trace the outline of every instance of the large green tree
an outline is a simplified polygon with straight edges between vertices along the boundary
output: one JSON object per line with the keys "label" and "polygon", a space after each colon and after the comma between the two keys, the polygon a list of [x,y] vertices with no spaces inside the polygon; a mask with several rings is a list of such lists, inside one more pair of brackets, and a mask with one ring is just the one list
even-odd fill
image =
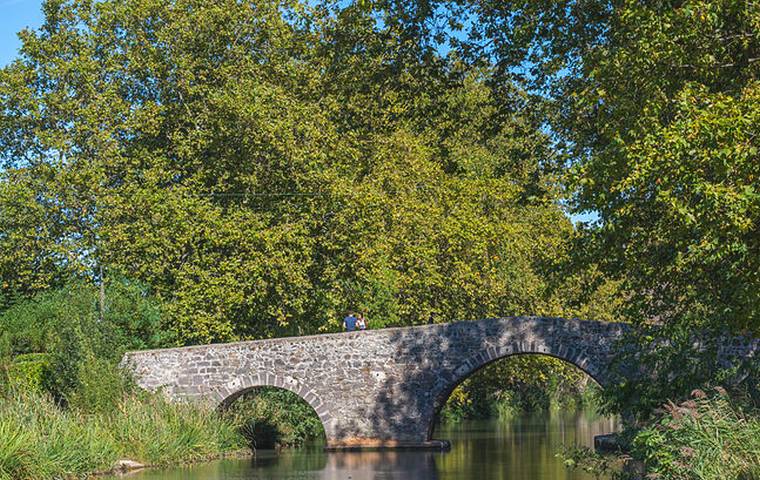
{"label": "large green tree", "polygon": [[375,326],[517,314],[572,314],[583,310],[581,296],[558,275],[574,231],[556,203],[556,156],[543,122],[543,104],[515,84],[506,85],[492,65],[471,65],[455,54],[443,56],[426,31],[406,28],[407,14],[366,2],[340,6],[289,1],[110,0],[46,1],[44,24],[39,30],[22,32],[21,57],[0,72],[0,149],[5,166],[0,202],[3,290],[7,296],[28,295],[77,275],[100,283],[117,274],[144,281],[165,304],[165,320],[176,342],[191,343],[335,330],[345,309],[364,309]]}
{"label": "large green tree", "polygon": [[[597,260],[604,273],[622,282],[628,314],[649,328],[641,329],[620,359],[622,368],[641,362],[647,370],[639,381],[631,382],[624,375],[608,397],[613,408],[646,417],[664,400],[685,397],[695,387],[711,383],[731,384],[757,398],[757,376],[743,368],[739,376],[720,371],[714,348],[726,340],[723,334],[760,334],[760,157],[757,140],[760,123],[760,5],[739,0],[701,1],[568,1],[552,2],[473,2],[472,7],[480,19],[464,46],[471,58],[497,58],[499,83],[518,73],[523,83],[552,99],[552,129],[571,164],[567,185],[576,210],[598,213],[599,221],[588,226],[582,246],[585,258]],[[701,339],[710,347],[695,356],[694,340]]]}
{"label": "large green tree", "polygon": [[[489,68],[486,85],[494,97],[503,99],[520,84],[544,120],[557,164],[567,173],[562,179],[569,205],[578,213],[592,213],[599,219],[586,225],[572,255],[581,263],[591,263],[595,267],[568,272],[580,285],[565,284],[557,290],[571,294],[574,288],[594,297],[601,289],[588,287],[607,277],[602,289],[618,288],[626,294],[617,296],[619,311],[642,325],[620,362],[623,367],[643,363],[646,371],[640,382],[628,382],[625,374],[610,397],[615,407],[647,415],[664,400],[686,396],[696,386],[711,382],[729,383],[737,378],[719,370],[714,347],[725,341],[725,334],[760,334],[760,156],[758,152],[758,99],[760,67],[760,5],[740,0],[631,1],[587,0],[424,0],[409,2],[382,0],[370,3],[379,16],[404,38],[424,37],[427,49],[446,44],[464,64]],[[709,346],[697,360],[693,346],[699,338]],[[508,112],[512,103],[506,100],[495,105],[499,112]],[[757,377],[741,376],[751,392]]]}
{"label": "large green tree", "polygon": [[[760,218],[758,128],[758,83],[760,72],[760,5],[742,0],[631,1],[587,0],[534,1],[520,0],[456,2],[414,2],[414,7],[388,2],[406,12],[404,25],[431,30],[439,18],[458,19],[459,31],[449,41],[469,63],[493,64],[495,69],[490,86],[500,92],[516,81],[550,101],[547,118],[559,151],[565,153],[571,168],[566,184],[575,210],[596,213],[600,220],[589,227],[590,243],[583,244],[608,274],[625,281],[631,315],[640,320],[699,328],[716,327],[736,332],[756,333],[760,332]],[[427,15],[412,15],[426,9]]]}

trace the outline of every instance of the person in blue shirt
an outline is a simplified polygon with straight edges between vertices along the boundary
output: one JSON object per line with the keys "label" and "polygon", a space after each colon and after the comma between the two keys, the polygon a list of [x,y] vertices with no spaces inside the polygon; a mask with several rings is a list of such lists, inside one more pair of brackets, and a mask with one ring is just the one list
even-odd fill
{"label": "person in blue shirt", "polygon": [[344,318],[343,325],[346,331],[354,331],[356,327],[357,319],[352,311],[347,314],[349,315]]}

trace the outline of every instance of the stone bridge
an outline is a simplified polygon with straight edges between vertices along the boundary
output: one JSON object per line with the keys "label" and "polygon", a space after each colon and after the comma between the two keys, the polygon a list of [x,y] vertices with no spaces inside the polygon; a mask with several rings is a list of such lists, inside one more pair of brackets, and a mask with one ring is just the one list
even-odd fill
{"label": "stone bridge", "polygon": [[497,359],[520,354],[543,354],[570,362],[588,374],[601,386],[605,386],[614,342],[630,328],[625,324],[537,317],[520,317],[287,338],[126,353],[123,363],[133,372],[138,385],[149,390],[162,389],[171,399],[209,401],[224,408],[246,392],[261,386],[279,387],[296,393],[314,409],[324,425],[328,449],[376,447],[436,447],[444,444],[431,440],[435,417],[453,389],[471,374]]}

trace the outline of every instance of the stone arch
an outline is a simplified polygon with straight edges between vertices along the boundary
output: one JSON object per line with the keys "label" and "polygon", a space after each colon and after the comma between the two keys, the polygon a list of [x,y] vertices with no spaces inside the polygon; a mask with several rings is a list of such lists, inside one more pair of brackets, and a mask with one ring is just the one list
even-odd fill
{"label": "stone arch", "polygon": [[583,351],[572,348],[561,347],[557,350],[546,344],[537,345],[532,343],[527,349],[522,343],[499,347],[491,347],[472,355],[445,374],[440,375],[434,390],[432,416],[429,421],[427,438],[431,439],[437,416],[455,388],[478,371],[495,362],[511,357],[522,355],[537,355],[546,356],[562,360],[573,365],[590,377],[593,381],[603,388],[605,387],[605,380],[596,362]]}
{"label": "stone arch", "polygon": [[257,388],[266,387],[274,387],[290,391],[295,394],[310,406],[319,417],[326,435],[334,420],[327,405],[315,391],[292,377],[266,373],[239,377],[226,384],[214,389],[212,395],[219,410],[227,409],[236,400],[243,395]]}

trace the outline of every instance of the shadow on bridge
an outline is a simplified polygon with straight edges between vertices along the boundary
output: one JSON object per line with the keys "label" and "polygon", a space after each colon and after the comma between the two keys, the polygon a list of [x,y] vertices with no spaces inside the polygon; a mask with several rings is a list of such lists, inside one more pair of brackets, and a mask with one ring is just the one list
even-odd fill
{"label": "shadow on bridge", "polygon": [[[516,355],[533,354],[554,357],[574,365],[599,383],[599,366],[586,356],[585,351],[574,346],[558,346],[559,339],[567,338],[568,326],[562,319],[525,319],[526,322],[546,322],[539,329],[533,325],[515,329],[515,324],[498,319],[476,323],[464,322],[437,325],[433,334],[415,336],[406,331],[393,332],[390,343],[397,345],[395,358],[405,360],[402,377],[388,378],[374,400],[378,410],[368,413],[374,432],[393,432],[391,437],[377,439],[389,446],[394,446],[393,440],[403,439],[411,444],[429,441],[440,412],[454,388],[479,370],[496,361]],[[508,345],[504,345],[504,339],[508,339]]]}

